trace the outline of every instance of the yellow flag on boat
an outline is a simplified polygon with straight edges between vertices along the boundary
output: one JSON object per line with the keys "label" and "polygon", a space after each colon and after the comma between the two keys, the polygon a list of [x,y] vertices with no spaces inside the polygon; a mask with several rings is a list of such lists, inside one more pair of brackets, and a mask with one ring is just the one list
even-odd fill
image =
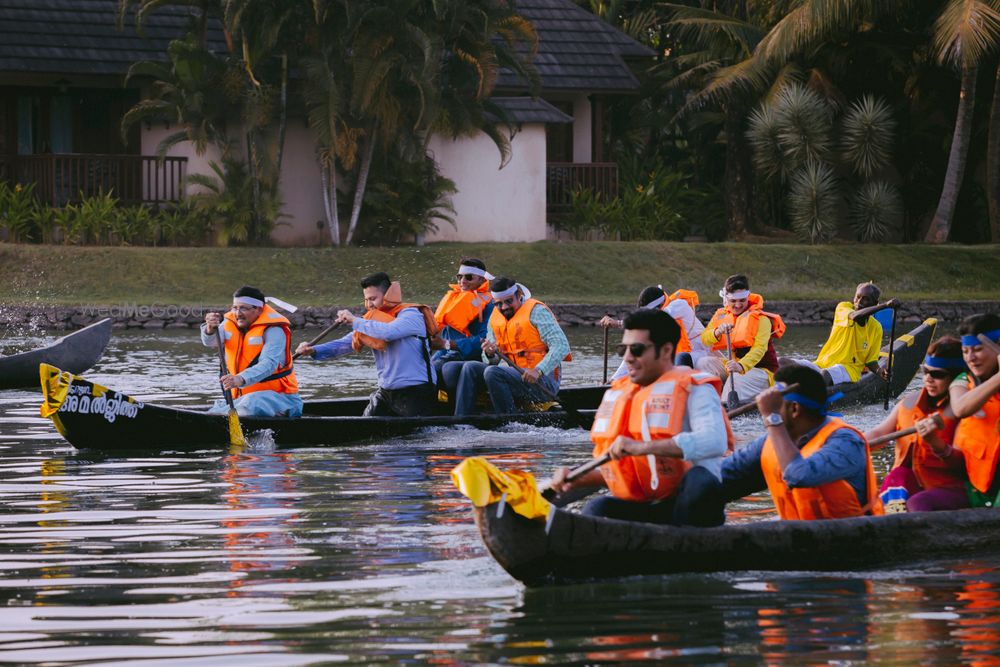
{"label": "yellow flag on boat", "polygon": [[520,470],[502,471],[482,457],[471,457],[466,459],[453,469],[451,473],[453,482],[460,492],[471,500],[475,506],[480,507],[497,502],[506,495],[505,502],[514,512],[529,519],[546,518],[552,506],[539,492],[532,474]]}
{"label": "yellow flag on boat", "polygon": [[54,366],[42,362],[39,367],[41,385],[43,394],[43,402],[40,408],[41,417],[49,417],[58,412],[65,401],[71,384],[73,380],[73,373],[62,371]]}

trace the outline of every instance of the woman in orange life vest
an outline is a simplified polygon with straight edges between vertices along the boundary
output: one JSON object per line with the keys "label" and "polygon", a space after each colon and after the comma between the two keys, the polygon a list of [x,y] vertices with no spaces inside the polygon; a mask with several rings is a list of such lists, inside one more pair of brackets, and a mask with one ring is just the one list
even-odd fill
{"label": "woman in orange life vest", "polygon": [[726,381],[730,374],[737,373],[733,385],[740,400],[749,400],[773,384],[773,375],[780,365],[772,342],[783,335],[785,326],[780,316],[763,311],[764,300],[761,296],[750,292],[748,277],[742,275],[733,275],[726,279],[724,286],[720,293],[724,300],[724,307],[717,310],[713,317],[702,333],[701,340],[707,348],[721,351],[727,349],[727,336],[731,337],[734,358],[727,361],[718,357],[706,357],[695,363],[698,369],[714,374]]}
{"label": "woman in orange life vest", "polygon": [[338,339],[312,347],[305,343],[300,344],[295,352],[321,360],[337,357],[371,348],[374,355],[378,379],[378,389],[372,394],[363,416],[421,416],[434,414],[437,403],[436,375],[430,360],[430,338],[436,334],[436,325],[430,308],[421,304],[403,303],[399,283],[393,282],[386,273],[380,271],[361,280],[366,310],[364,317],[356,317],[347,309],[338,311],[336,322],[350,324],[352,332]]}
{"label": "woman in orange life vest", "polygon": [[994,507],[1000,504],[1000,478],[997,474],[997,464],[1000,452],[1000,357],[977,339],[980,333],[995,342],[1000,342],[1000,316],[989,313],[971,316],[963,321],[959,329],[964,359],[969,370],[956,378],[950,389],[952,411],[961,420],[955,433],[954,446],[963,452],[968,477],[967,492],[972,507]]}
{"label": "woman in orange life vest", "polygon": [[827,405],[839,396],[827,398],[827,386],[820,373],[808,367],[789,365],[775,373],[775,381],[789,384],[798,383],[799,389],[783,397],[778,387],[766,390],[757,397],[757,406],[763,418],[766,433],[724,460],[722,466],[723,494],[727,501],[768,488],[780,517],[784,519],[842,518],[882,512],[877,500],[877,486],[867,442],[861,432],[827,412]]}
{"label": "woman in orange life vest", "polygon": [[[303,406],[292,364],[290,348],[290,325],[288,320],[268,305],[264,294],[255,287],[243,286],[234,293],[231,310],[224,316],[214,312],[206,313],[201,329],[201,342],[208,347],[217,347],[216,329],[221,327],[228,373],[221,378],[222,386],[233,393],[235,407],[240,415],[266,417],[277,416],[300,417]],[[224,399],[219,399],[210,411],[224,413],[229,409]]]}
{"label": "woman in orange life vest", "polygon": [[[500,277],[490,282],[495,309],[490,319],[486,338],[481,345],[484,361],[470,361],[462,364],[455,394],[455,416],[473,414],[478,393],[484,388],[488,391],[495,413],[508,414],[516,411],[518,403],[544,402],[559,390],[562,362],[571,359],[569,342],[550,309],[542,302],[532,298],[526,287],[510,278]],[[517,365],[517,369],[499,365],[498,349]]]}
{"label": "woman in orange life vest", "polygon": [[957,422],[949,407],[949,386],[956,377],[965,370],[960,340],[952,336],[944,336],[931,345],[923,364],[923,389],[904,395],[883,422],[865,434],[870,439],[914,426],[918,428],[918,433],[897,439],[893,467],[882,483],[880,497],[887,512],[907,511],[912,512],[959,509],[969,506],[965,488],[965,464],[963,454],[952,443]]}
{"label": "woman in orange life vest", "polygon": [[481,359],[481,346],[487,335],[488,323],[494,308],[488,282],[495,277],[487,271],[485,263],[478,258],[464,257],[461,261],[456,278],[456,284],[451,285],[451,290],[442,297],[435,312],[435,320],[440,330],[439,335],[431,340],[432,348],[437,350],[432,357],[432,362],[438,374],[440,382],[453,398],[456,389],[463,362]]}
{"label": "woman in orange life vest", "polygon": [[[654,308],[662,310],[672,317],[681,328],[681,335],[675,354],[675,364],[694,368],[694,364],[706,356],[718,356],[718,353],[706,347],[701,341],[701,335],[705,327],[697,317],[695,309],[698,304],[698,296],[696,292],[680,289],[667,296],[661,284],[645,287],[638,297],[636,308]],[[597,323],[604,328],[623,328],[623,321],[606,315]],[[623,361],[612,377],[613,381],[628,374],[627,364]]]}
{"label": "woman in orange life vest", "polygon": [[609,451],[612,461],[572,482],[566,482],[567,467],[555,472],[551,487],[561,493],[577,486],[607,486],[612,494],[591,500],[582,511],[587,514],[643,522],[678,525],[717,526],[724,522],[720,469],[723,458],[733,443],[732,433],[720,402],[721,383],[717,377],[673,364],[674,348],[680,338],[680,328],[675,320],[659,309],[640,309],[626,316],[624,323],[625,330],[618,350],[628,365],[629,375],[611,383],[597,412],[591,432],[595,459]]}

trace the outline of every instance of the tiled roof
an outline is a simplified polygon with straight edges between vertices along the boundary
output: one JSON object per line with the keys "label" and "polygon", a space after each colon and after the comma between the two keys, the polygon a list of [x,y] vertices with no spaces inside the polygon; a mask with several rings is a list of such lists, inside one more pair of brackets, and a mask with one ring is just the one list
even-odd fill
{"label": "tiled roof", "polygon": [[[656,55],[653,51],[577,5],[571,0],[517,0],[515,6],[518,13],[533,23],[539,38],[538,52],[534,63],[541,77],[543,90],[628,91],[638,89],[638,83],[625,62],[625,58],[650,58]],[[502,71],[497,87],[503,89],[524,89],[524,83],[508,71]]]}
{"label": "tiled roof", "polygon": [[[73,74],[124,75],[132,63],[142,60],[163,60],[169,40],[183,36],[196,10],[184,7],[166,6],[148,15],[141,38],[136,32],[134,17],[129,15],[121,31],[117,26],[118,0],[0,0],[0,72],[23,72]],[[221,51],[225,49],[219,31],[211,31],[210,49]]]}
{"label": "tiled roof", "polygon": [[573,123],[573,118],[542,99],[534,99],[530,97],[494,97],[490,100],[501,107],[506,114],[509,121],[517,123]]}

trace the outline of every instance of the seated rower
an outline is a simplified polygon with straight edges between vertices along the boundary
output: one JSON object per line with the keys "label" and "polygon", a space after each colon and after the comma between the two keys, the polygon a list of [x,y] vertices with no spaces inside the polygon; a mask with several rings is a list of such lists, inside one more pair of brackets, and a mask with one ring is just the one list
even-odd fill
{"label": "seated rower", "polygon": [[724,306],[718,309],[702,333],[701,338],[703,344],[713,350],[726,350],[731,343],[734,358],[727,360],[713,356],[705,356],[696,363],[696,368],[717,375],[725,382],[731,373],[738,374],[732,384],[740,400],[749,400],[774,383],[773,374],[778,368],[778,360],[773,341],[782,337],[786,327],[780,316],[763,310],[764,300],[759,294],[751,293],[748,278],[743,275],[734,275],[727,278],[720,294],[724,300]]}
{"label": "seated rower", "polygon": [[774,375],[777,381],[799,385],[797,391],[782,395],[778,387],[766,390],[757,397],[757,405],[767,432],[723,461],[722,466],[723,494],[728,501],[767,487],[781,519],[831,519],[882,513],[874,471],[867,442],[863,434],[837,417],[828,415],[826,383],[818,372],[808,367],[789,364]]}
{"label": "seated rower", "polygon": [[952,410],[959,420],[953,443],[963,454],[968,477],[967,494],[972,507],[997,507],[1000,503],[1000,477],[997,473],[1000,452],[1000,355],[978,339],[980,333],[995,343],[1000,342],[1000,316],[990,313],[970,316],[959,327],[963,356],[969,370],[959,375],[949,388]]}
{"label": "seated rower", "polygon": [[583,510],[584,514],[651,523],[716,527],[724,522],[720,475],[722,461],[734,440],[720,402],[721,382],[717,376],[673,364],[675,346],[680,338],[681,327],[661,310],[638,309],[624,319],[625,330],[618,351],[628,366],[628,376],[614,381],[599,406],[591,432],[595,459],[608,452],[613,460],[571,482],[565,481],[569,468],[557,470],[550,485],[559,493],[580,486],[607,486],[612,494],[589,501]]}
{"label": "seated rower", "polygon": [[456,277],[457,283],[450,285],[451,290],[442,297],[435,312],[435,320],[439,329],[439,335],[430,342],[436,351],[432,357],[432,362],[445,389],[453,396],[456,390],[462,362],[481,359],[482,345],[494,307],[488,281],[495,277],[487,271],[485,263],[477,258],[466,257],[461,260]]}
{"label": "seated rower", "polygon": [[314,346],[302,342],[295,353],[323,360],[361,351],[366,347],[373,350],[378,378],[378,389],[372,394],[363,416],[423,416],[433,414],[437,403],[436,375],[430,360],[430,339],[437,333],[433,315],[428,306],[402,302],[400,283],[391,281],[385,272],[369,275],[361,281],[366,312],[362,319],[345,309],[338,312],[336,322],[349,324],[353,331],[342,338]]}
{"label": "seated rower", "polygon": [[[217,329],[221,329],[227,372],[220,380],[224,388],[231,391],[238,414],[243,416],[270,417],[279,416],[300,417],[303,409],[290,351],[290,322],[267,303],[265,295],[256,287],[242,286],[234,293],[232,307],[224,316],[214,312],[206,313],[201,329],[201,340],[206,347],[218,348]],[[224,414],[229,410],[224,399],[219,399],[209,411]]]}
{"label": "seated rower", "polygon": [[[879,360],[883,334],[882,326],[871,314],[876,308],[880,294],[879,288],[872,282],[858,284],[853,302],[842,302],[837,305],[830,334],[815,361],[782,358],[779,364],[793,363],[808,366],[820,372],[829,385],[858,381],[865,370],[879,375],[884,379],[888,378],[887,368],[879,366]],[[894,299],[884,306],[894,307],[898,305]]]}
{"label": "seated rower", "polygon": [[[494,411],[499,414],[512,414],[518,404],[547,402],[550,395],[559,392],[562,361],[571,359],[569,342],[551,310],[542,302],[532,298],[527,288],[510,278],[503,277],[490,281],[495,308],[488,323],[487,337],[482,344],[483,361],[471,361],[463,363],[459,374],[455,396],[455,416],[473,414],[478,393],[484,388],[488,391]],[[516,368],[498,365],[501,359],[498,351],[515,364]]]}
{"label": "seated rower", "polygon": [[960,340],[952,336],[944,336],[931,345],[923,363],[923,389],[904,394],[884,421],[865,434],[869,440],[915,426],[918,433],[896,439],[894,465],[881,484],[880,497],[887,513],[961,509],[969,506],[965,488],[966,479],[964,456],[952,444],[957,422],[949,407],[949,386],[965,368]]}
{"label": "seated rower", "polygon": [[[698,304],[698,295],[694,291],[679,289],[668,296],[661,285],[648,286],[639,294],[637,308],[653,308],[663,310],[677,322],[681,329],[680,339],[677,346],[675,357],[675,364],[691,367],[705,356],[718,356],[715,352],[706,347],[700,339],[705,327],[697,317],[695,309]],[[606,316],[599,321],[599,326],[621,328],[624,321]],[[627,365],[623,361],[613,376],[611,381],[627,375]]]}

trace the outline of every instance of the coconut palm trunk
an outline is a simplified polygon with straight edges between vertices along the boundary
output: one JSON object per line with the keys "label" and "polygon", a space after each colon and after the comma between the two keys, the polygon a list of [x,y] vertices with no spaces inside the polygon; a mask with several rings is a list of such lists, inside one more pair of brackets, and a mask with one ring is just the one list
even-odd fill
{"label": "coconut palm trunk", "polygon": [[990,117],[987,150],[987,195],[991,242],[1000,244],[1000,64],[995,71],[995,82]]}
{"label": "coconut palm trunk", "polygon": [[355,233],[363,203],[364,196],[367,183],[373,158],[376,140],[374,128],[368,138],[360,166],[353,200],[352,209],[345,245],[351,245]]}
{"label": "coconut palm trunk", "polygon": [[947,241],[951,232],[954,213],[966,166],[971,135],[975,98],[976,66],[963,66],[960,88],[960,96],[949,159],[942,192],[936,212],[924,240],[931,243],[943,243]]}
{"label": "coconut palm trunk", "polygon": [[340,238],[337,193],[336,178],[336,167],[323,163],[321,167],[322,192],[325,215],[333,246],[340,247]]}
{"label": "coconut palm trunk", "polygon": [[726,153],[725,170],[725,201],[731,236],[738,238],[743,237],[753,229],[752,213],[753,209],[752,197],[753,175],[750,163],[749,152],[743,126],[745,115],[734,102],[726,104],[725,115]]}

